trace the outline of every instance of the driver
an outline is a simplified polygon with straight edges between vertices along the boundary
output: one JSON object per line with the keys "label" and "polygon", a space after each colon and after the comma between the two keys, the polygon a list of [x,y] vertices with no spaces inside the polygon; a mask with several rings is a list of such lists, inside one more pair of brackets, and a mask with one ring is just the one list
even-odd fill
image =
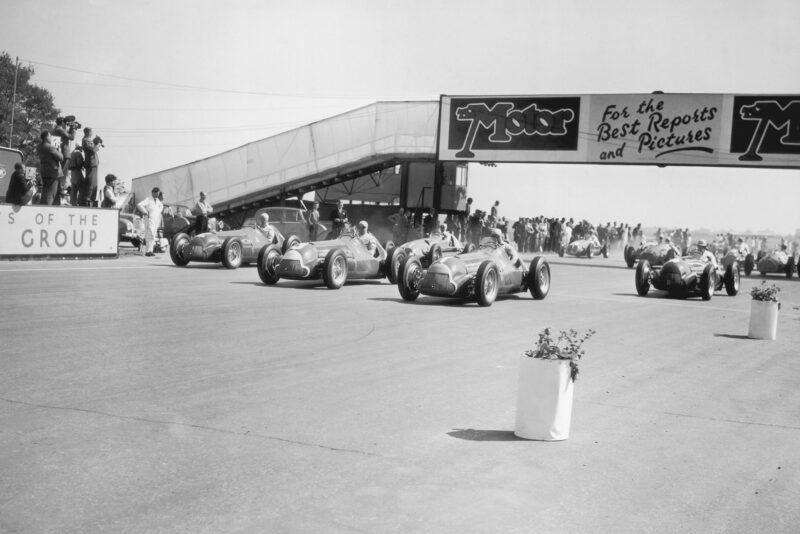
{"label": "driver", "polygon": [[595,230],[590,230],[586,238],[587,241],[589,241],[589,245],[598,247],[601,245],[596,232]]}
{"label": "driver", "polygon": [[373,256],[382,260],[386,258],[386,252],[372,233],[368,231],[368,225],[367,221],[363,220],[356,225],[357,237]]}
{"label": "driver", "polygon": [[265,212],[260,214],[257,223],[257,228],[263,232],[268,242],[277,243],[280,233],[274,226],[269,223],[269,214]]}
{"label": "driver", "polygon": [[439,224],[438,230],[431,235],[440,235],[442,241],[447,241],[450,246],[454,246],[454,238],[452,233],[447,230],[447,224],[443,222]]}
{"label": "driver", "polygon": [[675,258],[683,256],[680,250],[676,247],[674,243],[672,243],[671,238],[667,237],[664,242],[667,247],[666,254],[668,254],[670,250],[671,251],[675,252],[673,253]]}
{"label": "driver", "polygon": [[490,234],[495,242],[503,251],[514,266],[518,267],[522,267],[522,262],[516,250],[504,237],[501,230],[498,228],[492,228]]}
{"label": "driver", "polygon": [[710,263],[717,269],[717,261],[715,255],[708,250],[708,245],[706,241],[702,239],[697,241],[697,254],[700,260]]}
{"label": "driver", "polygon": [[746,257],[750,252],[749,246],[745,243],[742,237],[738,237],[737,240],[737,250],[742,258]]}

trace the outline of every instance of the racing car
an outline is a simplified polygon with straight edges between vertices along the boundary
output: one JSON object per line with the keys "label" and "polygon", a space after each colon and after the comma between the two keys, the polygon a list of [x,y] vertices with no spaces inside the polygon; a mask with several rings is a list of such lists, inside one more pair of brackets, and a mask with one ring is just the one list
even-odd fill
{"label": "racing car", "polygon": [[272,240],[269,240],[264,231],[257,226],[254,218],[248,218],[241,229],[202,233],[192,237],[183,232],[177,234],[173,237],[170,249],[170,256],[174,264],[178,266],[185,266],[190,262],[205,262],[220,263],[228,269],[235,269],[242,265],[257,261],[260,252],[264,250],[269,245],[277,246],[280,250],[287,250],[301,241],[295,236],[290,236],[287,240],[277,229]]}
{"label": "racing car", "polygon": [[[405,258],[413,256],[419,258],[422,267],[426,268],[442,257],[456,254],[468,250],[456,237],[436,232],[427,237],[409,241],[387,251],[387,277],[391,283],[396,283],[399,266]],[[468,244],[469,250],[475,249],[473,244]]]}
{"label": "racing car", "polygon": [[600,245],[594,240],[584,239],[577,239],[566,245],[562,245],[559,249],[559,256],[562,257],[566,254],[573,256],[586,257],[590,258],[598,254],[602,254],[604,258],[608,258],[609,252],[607,243]]}
{"label": "racing car", "polygon": [[516,252],[509,250],[509,246],[499,242],[491,236],[482,238],[476,250],[441,258],[424,270],[420,258],[416,256],[406,257],[400,265],[397,284],[401,297],[406,301],[415,301],[420,294],[432,296],[456,298],[467,300],[475,298],[480,306],[491,306],[497,296],[529,291],[535,300],[543,299],[548,295],[550,284],[550,269],[545,257],[535,256],[528,269]]}
{"label": "racing car", "polygon": [[704,300],[710,300],[716,291],[724,287],[728,295],[734,296],[739,292],[740,278],[738,264],[734,261],[725,267],[721,266],[716,267],[711,263],[704,261],[696,254],[675,258],[668,261],[661,266],[652,266],[648,260],[640,260],[636,269],[635,287],[639,296],[647,296],[651,285],[656,289],[668,292],[669,296],[674,297],[685,298],[699,295]]}
{"label": "racing car", "polygon": [[796,266],[795,257],[783,250],[775,250],[771,251],[761,251],[758,256],[755,266],[763,277],[770,273],[778,273],[783,274],[788,278],[792,278]]}
{"label": "racing car", "polygon": [[257,261],[258,275],[264,284],[274,285],[282,278],[297,280],[322,280],[329,289],[339,289],[348,280],[383,279],[386,275],[386,261],[381,248],[371,253],[351,229],[348,229],[335,239],[303,243],[284,249],[276,245],[268,246],[259,253]]}
{"label": "racing car", "polygon": [[646,260],[652,265],[662,265],[668,261],[678,256],[675,250],[667,243],[648,242],[640,244],[637,248],[628,244],[624,249],[624,258],[628,268],[633,268],[637,261]]}

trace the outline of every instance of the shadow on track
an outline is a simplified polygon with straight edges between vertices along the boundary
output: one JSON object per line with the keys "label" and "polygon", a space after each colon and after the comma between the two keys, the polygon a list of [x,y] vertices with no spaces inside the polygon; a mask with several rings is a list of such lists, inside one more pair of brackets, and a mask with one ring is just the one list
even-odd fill
{"label": "shadow on track", "polygon": [[530,441],[516,436],[513,431],[503,430],[491,430],[469,429],[458,429],[447,433],[450,436],[458,439],[481,442],[486,441],[502,442],[507,441]]}

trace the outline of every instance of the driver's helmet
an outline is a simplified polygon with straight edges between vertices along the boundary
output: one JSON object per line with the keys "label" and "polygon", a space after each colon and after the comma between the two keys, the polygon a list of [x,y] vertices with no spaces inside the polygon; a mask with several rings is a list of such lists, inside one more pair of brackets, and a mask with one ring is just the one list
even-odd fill
{"label": "driver's helmet", "polygon": [[264,227],[266,227],[269,223],[269,214],[265,212],[260,214],[258,224],[259,222],[259,226]]}
{"label": "driver's helmet", "polygon": [[501,242],[503,238],[502,232],[501,230],[497,228],[493,228],[492,230],[491,228],[491,235],[496,241]]}
{"label": "driver's helmet", "polygon": [[368,229],[368,225],[367,221],[363,220],[359,222],[358,222],[356,226],[358,231],[361,232],[366,232]]}
{"label": "driver's helmet", "polygon": [[707,248],[708,245],[706,241],[702,239],[701,239],[697,241],[696,245],[698,249],[703,249]]}

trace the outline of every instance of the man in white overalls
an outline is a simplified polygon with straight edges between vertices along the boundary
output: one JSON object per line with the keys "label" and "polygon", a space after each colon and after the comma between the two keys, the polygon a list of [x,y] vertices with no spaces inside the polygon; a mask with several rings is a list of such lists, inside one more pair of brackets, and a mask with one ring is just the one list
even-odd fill
{"label": "man in white overalls", "polygon": [[146,249],[145,256],[154,256],[153,250],[155,242],[163,208],[163,204],[158,198],[160,191],[158,187],[152,188],[152,196],[145,199],[137,205],[137,209],[146,219],[145,248]]}

